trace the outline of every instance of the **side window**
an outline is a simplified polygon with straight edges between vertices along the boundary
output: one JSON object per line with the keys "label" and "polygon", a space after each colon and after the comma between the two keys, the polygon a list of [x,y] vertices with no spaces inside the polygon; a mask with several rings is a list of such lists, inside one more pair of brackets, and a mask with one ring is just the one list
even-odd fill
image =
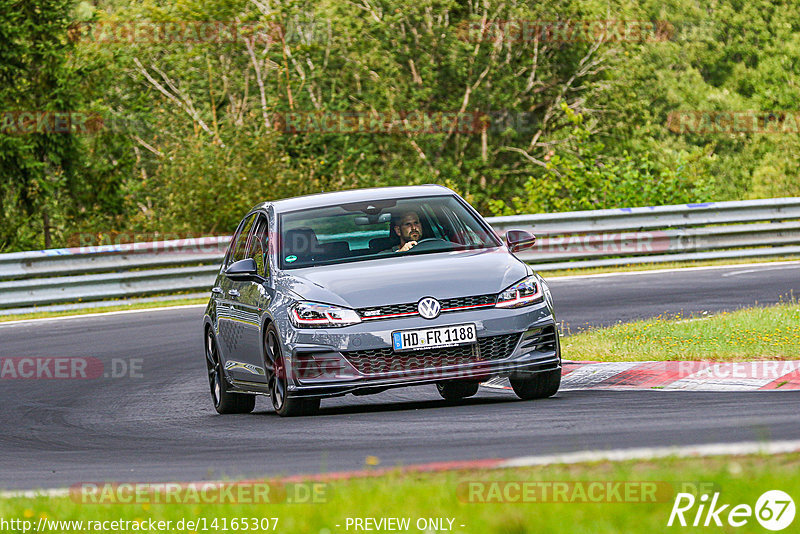
{"label": "side window", "polygon": [[233,249],[229,257],[227,265],[229,265],[246,257],[247,241],[250,229],[255,219],[255,213],[254,215],[249,216],[241,226],[238,233],[234,237]]}
{"label": "side window", "polygon": [[248,256],[254,259],[256,263],[258,274],[264,277],[269,277],[269,266],[267,254],[268,248],[268,220],[263,214],[259,214],[250,236],[248,250]]}

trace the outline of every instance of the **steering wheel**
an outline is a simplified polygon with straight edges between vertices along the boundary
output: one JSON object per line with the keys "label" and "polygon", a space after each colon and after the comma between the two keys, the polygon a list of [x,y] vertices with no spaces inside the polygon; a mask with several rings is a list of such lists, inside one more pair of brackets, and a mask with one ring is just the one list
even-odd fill
{"label": "steering wheel", "polygon": [[419,240],[415,246],[410,249],[410,251],[427,250],[432,250],[441,247],[436,244],[445,243],[451,244],[450,242],[440,238],[430,237]]}

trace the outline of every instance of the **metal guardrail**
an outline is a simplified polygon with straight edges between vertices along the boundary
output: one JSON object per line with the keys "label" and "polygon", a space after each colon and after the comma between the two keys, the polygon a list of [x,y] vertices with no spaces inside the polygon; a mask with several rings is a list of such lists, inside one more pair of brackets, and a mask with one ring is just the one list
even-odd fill
{"label": "metal guardrail", "polygon": [[101,300],[209,290],[220,268],[220,263],[231,236],[216,236],[144,243],[80,247],[0,254],[0,309],[39,306],[68,302]]}
{"label": "metal guardrail", "polygon": [[[519,253],[520,257],[542,271],[600,266],[728,258],[763,257],[800,254],[800,198],[758,200],[497,217],[487,219],[499,234],[513,228],[530,230],[538,237],[534,249]],[[87,301],[186,292],[209,291],[230,238],[223,236],[168,241],[60,249],[0,254],[0,309],[42,306],[66,302]]]}
{"label": "metal guardrail", "polygon": [[666,206],[497,217],[488,220],[499,233],[511,228],[528,229],[538,237],[534,248],[518,255],[541,271],[643,263],[654,263],[747,257],[764,257],[800,254],[800,229],[800,198],[771,199]]}

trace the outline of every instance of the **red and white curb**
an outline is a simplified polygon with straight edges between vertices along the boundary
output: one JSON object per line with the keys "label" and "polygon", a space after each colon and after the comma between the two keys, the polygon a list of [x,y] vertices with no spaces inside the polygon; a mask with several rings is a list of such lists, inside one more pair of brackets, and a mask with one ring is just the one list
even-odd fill
{"label": "red and white curb", "polygon": [[[648,389],[710,391],[800,390],[800,360],[780,361],[721,362],[701,361],[614,362],[594,362],[564,361],[560,390],[607,389]],[[507,379],[494,379],[483,385],[491,388],[510,389]]]}
{"label": "red and white curb", "polygon": [[[177,484],[183,487],[194,486],[201,487],[213,484],[242,484],[272,482],[281,483],[321,481],[327,482],[402,473],[406,474],[457,471],[502,469],[560,464],[573,464],[597,462],[647,461],[662,458],[694,458],[716,456],[737,456],[757,454],[783,454],[800,452],[800,440],[788,440],[786,441],[724,443],[666,447],[657,447],[614,449],[602,451],[582,451],[559,454],[524,456],[501,459],[494,459],[442,462],[385,468],[335,472],[323,474],[231,481],[159,482],[148,484],[149,488],[154,491],[172,485]],[[55,488],[49,489],[14,491],[0,491],[0,499],[29,498],[61,498],[70,496],[76,488]]]}

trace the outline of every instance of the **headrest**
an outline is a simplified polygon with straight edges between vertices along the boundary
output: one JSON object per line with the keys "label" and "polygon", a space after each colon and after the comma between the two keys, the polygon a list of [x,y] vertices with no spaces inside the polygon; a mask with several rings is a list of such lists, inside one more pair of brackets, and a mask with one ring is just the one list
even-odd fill
{"label": "headrest", "polygon": [[309,255],[319,251],[319,244],[315,232],[310,228],[299,228],[286,231],[285,236],[284,250],[294,254],[305,255]]}

